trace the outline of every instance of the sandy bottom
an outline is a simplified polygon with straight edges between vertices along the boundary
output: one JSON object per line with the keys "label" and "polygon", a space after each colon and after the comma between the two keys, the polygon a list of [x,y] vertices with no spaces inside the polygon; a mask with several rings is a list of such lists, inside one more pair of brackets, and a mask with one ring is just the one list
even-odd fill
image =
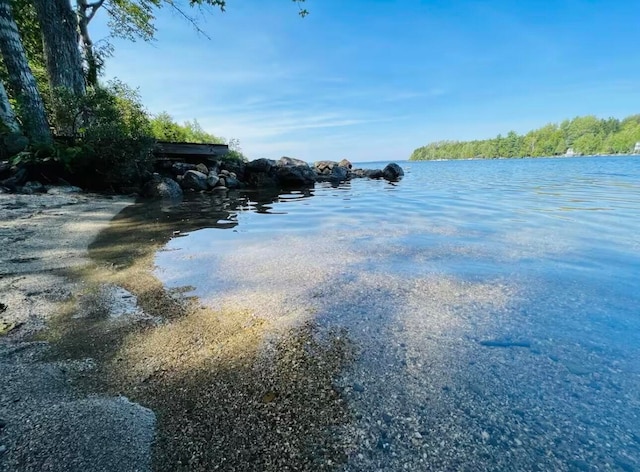
{"label": "sandy bottom", "polygon": [[[528,280],[468,280],[430,272],[431,248],[412,249],[388,243],[390,234],[384,226],[359,234],[332,231],[309,235],[286,235],[225,247],[212,239],[211,248],[190,246],[177,232],[199,228],[193,219],[166,218],[166,208],[81,196],[40,197],[2,199],[2,314],[7,333],[0,337],[0,379],[0,418],[0,471],[27,470],[294,471],[505,470],[637,470],[640,445],[638,426],[640,374],[635,361],[614,356],[603,343],[597,350],[574,341],[553,339],[533,323],[558,303],[553,297],[532,307],[528,304],[537,287]],[[396,263],[408,257],[420,262],[420,273],[404,273]],[[577,311],[586,309],[574,300]]]}
{"label": "sandy bottom", "polygon": [[[427,247],[420,250],[388,242],[403,236],[402,230],[381,227],[358,233],[346,230],[247,238],[239,242],[224,242],[219,238],[175,238],[157,257],[159,277],[172,287],[184,287],[208,306],[226,310],[243,310],[276,326],[292,327],[312,320],[316,325],[315,337],[322,337],[323,330],[342,332],[356,353],[334,379],[335,388],[344,400],[349,421],[332,430],[341,453],[334,457],[338,470],[358,471],[439,470],[637,470],[640,450],[638,427],[640,372],[635,363],[605,340],[589,346],[580,330],[580,316],[594,310],[576,296],[569,302],[574,312],[562,307],[574,287],[537,287],[536,280],[524,277],[468,279],[430,272],[430,260],[440,256]],[[556,311],[566,324],[559,332],[545,328],[545,321],[557,325]],[[416,270],[402,270],[407,265]]]}

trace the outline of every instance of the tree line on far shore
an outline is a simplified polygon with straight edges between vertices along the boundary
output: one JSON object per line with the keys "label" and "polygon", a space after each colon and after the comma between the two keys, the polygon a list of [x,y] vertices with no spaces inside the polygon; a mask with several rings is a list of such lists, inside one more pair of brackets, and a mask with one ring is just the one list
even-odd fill
{"label": "tree line on far shore", "polygon": [[437,141],[418,148],[412,154],[409,160],[492,158],[540,157],[566,155],[598,155],[629,154],[633,153],[636,145],[640,140],[640,113],[620,120],[615,118],[600,119],[592,115],[579,117],[556,124],[548,124],[540,128],[521,135],[511,130],[506,136],[500,135],[492,139],[467,141]]}

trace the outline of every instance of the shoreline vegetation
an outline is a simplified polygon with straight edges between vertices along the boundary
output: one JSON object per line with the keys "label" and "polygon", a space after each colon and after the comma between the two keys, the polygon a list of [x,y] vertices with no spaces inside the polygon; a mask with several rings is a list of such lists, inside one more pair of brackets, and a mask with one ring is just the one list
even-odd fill
{"label": "shoreline vegetation", "polygon": [[599,155],[631,155],[640,153],[640,115],[632,115],[620,120],[616,118],[600,119],[592,115],[563,120],[560,124],[549,124],[521,135],[511,130],[506,136],[500,135],[492,139],[465,141],[450,140],[433,142],[414,150],[409,159],[410,161],[427,160],[483,159],[537,157],[565,157]]}

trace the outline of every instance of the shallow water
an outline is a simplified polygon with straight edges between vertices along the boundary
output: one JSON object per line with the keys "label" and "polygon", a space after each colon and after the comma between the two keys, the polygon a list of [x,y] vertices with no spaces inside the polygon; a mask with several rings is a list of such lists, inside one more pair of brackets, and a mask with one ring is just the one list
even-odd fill
{"label": "shallow water", "polygon": [[199,197],[190,204],[188,231],[172,239],[156,258],[157,274],[168,287],[191,286],[204,303],[219,307],[244,308],[288,326],[312,318],[322,327],[343,327],[359,348],[358,360],[337,382],[354,412],[353,421],[339,433],[348,444],[346,470],[640,470],[640,174],[640,157],[600,157],[594,158],[463,161],[402,163],[407,176],[399,183],[359,180],[339,186],[317,185],[314,190],[276,195],[244,193],[226,199]]}

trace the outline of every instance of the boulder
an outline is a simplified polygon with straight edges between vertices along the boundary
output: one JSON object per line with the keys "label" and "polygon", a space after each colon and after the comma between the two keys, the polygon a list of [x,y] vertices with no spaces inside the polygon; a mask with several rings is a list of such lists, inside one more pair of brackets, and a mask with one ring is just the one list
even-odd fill
{"label": "boulder", "polygon": [[275,161],[269,159],[261,158],[248,162],[245,167],[245,173],[266,173],[270,172],[275,165]]}
{"label": "boulder", "polygon": [[210,174],[214,173],[214,174],[218,175],[220,173],[221,165],[222,165],[220,161],[212,160],[214,159],[208,159],[207,162],[206,166],[208,167],[209,173]]}
{"label": "boulder", "polygon": [[254,172],[256,173],[247,174],[245,178],[245,183],[251,187],[257,188],[278,187],[278,182],[274,173],[258,172]]}
{"label": "boulder", "polygon": [[201,172],[194,170],[188,170],[184,175],[181,184],[183,188],[191,189],[199,191],[202,190],[207,190],[208,187],[207,182],[207,175]]}
{"label": "boulder", "polygon": [[196,165],[196,169],[195,170],[204,174],[209,174],[209,170],[207,166],[201,163],[200,163]]}
{"label": "boulder", "polygon": [[257,188],[266,187],[276,187],[278,183],[276,176],[276,162],[270,159],[261,158],[252,161],[246,164],[244,171],[244,177],[236,173],[241,180],[251,187]]}
{"label": "boulder", "polygon": [[394,163],[390,163],[384,168],[382,172],[385,179],[389,181],[397,181],[401,179],[404,175],[404,171],[398,164]]}
{"label": "boulder", "polygon": [[[181,198],[183,194],[181,187],[177,182],[167,177],[161,177],[155,173],[151,181],[147,182],[143,188],[142,192],[144,196],[154,198],[172,199],[173,200]],[[49,192],[51,192],[50,188]]]}
{"label": "boulder", "polygon": [[348,178],[349,172],[347,168],[348,167],[340,166],[336,166],[331,170],[331,174],[330,176],[332,181],[341,182],[346,181]]}
{"label": "boulder", "polygon": [[322,161],[317,161],[314,163],[314,167],[319,173],[330,174],[330,172],[334,167],[338,165],[338,163],[334,161],[324,160]]}
{"label": "boulder", "polygon": [[365,168],[364,173],[367,178],[374,179],[379,179],[383,177],[384,175],[382,170],[378,169],[366,169]]}
{"label": "boulder", "polygon": [[276,164],[278,167],[289,166],[309,166],[306,162],[299,159],[282,156]]}
{"label": "boulder", "polygon": [[245,176],[246,168],[247,164],[243,161],[239,160],[229,160],[221,162],[220,170],[227,170],[230,174],[235,174],[236,178],[240,180],[244,180]]}
{"label": "boulder", "polygon": [[219,181],[220,180],[218,176],[211,172],[207,178],[207,183],[210,188],[213,188],[217,186]]}
{"label": "boulder", "polygon": [[21,193],[30,194],[41,193],[45,193],[46,189],[44,185],[37,181],[28,181],[23,185],[21,189],[20,188]]}
{"label": "boulder", "polygon": [[184,175],[187,171],[192,170],[196,170],[197,166],[193,164],[186,163],[180,162],[175,162],[177,163],[173,163],[171,167],[171,171],[175,176]]}
{"label": "boulder", "polygon": [[338,166],[343,167],[348,169],[352,169],[352,164],[349,160],[345,159],[342,159],[338,164]]}
{"label": "boulder", "polygon": [[241,187],[241,182],[233,176],[229,175],[230,176],[225,177],[226,185],[227,188],[232,189],[236,189]]}
{"label": "boulder", "polygon": [[276,174],[280,184],[284,186],[308,186],[313,185],[316,181],[316,174],[305,162],[305,165],[292,165],[279,167]]}

